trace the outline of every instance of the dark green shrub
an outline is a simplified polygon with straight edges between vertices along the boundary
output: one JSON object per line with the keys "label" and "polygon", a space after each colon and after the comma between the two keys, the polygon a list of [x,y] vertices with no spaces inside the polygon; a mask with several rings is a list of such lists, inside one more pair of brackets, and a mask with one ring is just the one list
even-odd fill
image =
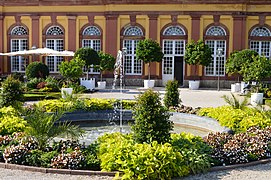
{"label": "dark green shrub", "polygon": [[41,78],[45,79],[49,74],[49,69],[47,65],[41,62],[36,62],[38,61],[34,62],[33,62],[28,65],[26,69],[26,75],[28,79],[37,78]]}
{"label": "dark green shrub", "polygon": [[100,158],[99,160],[97,156],[99,149],[99,144],[97,143],[93,143],[91,144],[84,149],[83,150],[82,152],[85,157],[86,169],[99,170],[100,170],[100,162],[101,164]]}
{"label": "dark green shrub", "polygon": [[164,143],[169,141],[170,139],[170,132],[173,128],[173,124],[169,119],[170,115],[166,109],[166,108],[162,106],[159,95],[150,89],[145,92],[145,93],[138,96],[137,99],[137,103],[135,107],[135,109],[133,113],[133,118],[135,119],[135,123],[132,127],[132,129],[134,133],[134,137],[136,141],[141,143],[145,142],[149,143],[153,141],[157,141],[159,143]]}
{"label": "dark green shrub", "polygon": [[37,85],[45,80],[42,79],[40,78],[33,78],[29,80],[26,84],[27,89],[37,89]]}
{"label": "dark green shrub", "polygon": [[39,160],[40,162],[41,167],[43,167],[47,168],[51,167],[51,161],[54,157],[58,155],[58,152],[56,151],[51,151],[47,152],[43,152],[41,155]]}
{"label": "dark green shrub", "polygon": [[180,101],[181,101],[179,96],[180,96],[178,88],[178,81],[174,80],[175,81],[168,81],[166,84],[166,91],[164,99],[164,104],[167,108],[171,107],[175,107],[179,106]]}
{"label": "dark green shrub", "polygon": [[22,85],[20,81],[9,76],[2,84],[2,88],[3,88],[0,94],[0,105],[1,107],[8,106],[19,106],[23,101],[24,100],[23,95],[23,90]]}
{"label": "dark green shrub", "polygon": [[58,80],[51,76],[48,76],[45,81],[46,83],[46,87],[51,89],[51,92],[58,92],[59,90],[59,84]]}
{"label": "dark green shrub", "polygon": [[87,68],[87,79],[88,77],[89,72],[88,74],[88,72],[90,67],[93,66],[95,69],[100,63],[100,58],[98,54],[94,49],[87,47],[83,47],[81,48],[80,48],[75,52],[74,57],[79,57],[77,58],[81,59],[85,61],[85,64]]}
{"label": "dark green shrub", "polygon": [[185,161],[189,168],[191,173],[195,174],[203,172],[205,172],[211,167],[211,163],[212,161],[211,156],[210,156],[212,151],[211,147],[206,144],[201,137],[186,133],[182,133],[180,134],[172,134],[171,136],[172,140],[171,143],[174,148],[182,154]]}
{"label": "dark green shrub", "polygon": [[19,81],[24,82],[24,75],[26,74],[23,73],[15,72],[10,75],[15,79],[18,79]]}

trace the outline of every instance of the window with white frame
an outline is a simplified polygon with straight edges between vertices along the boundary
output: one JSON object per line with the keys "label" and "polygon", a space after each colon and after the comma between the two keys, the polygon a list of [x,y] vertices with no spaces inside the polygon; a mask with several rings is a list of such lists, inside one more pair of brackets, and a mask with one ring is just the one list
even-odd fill
{"label": "window with white frame", "polygon": [[[170,26],[166,28],[163,33],[163,37],[165,38],[163,41],[163,50],[164,56],[162,64],[163,71],[163,75],[173,75],[174,69],[174,57],[177,56],[182,57],[184,56],[185,48],[185,41],[184,39],[180,39],[180,37],[186,35],[184,29],[179,26]],[[170,37],[170,39],[167,39],[167,37]]]}
{"label": "window with white frame", "polygon": [[[47,48],[59,51],[63,51],[64,49],[64,39],[63,41],[64,31],[58,26],[53,26],[49,28],[48,29],[46,32],[46,36],[49,36],[47,37],[46,38],[46,46]],[[46,63],[48,67],[50,72],[55,73],[59,72],[59,66],[63,60],[63,57],[61,56],[47,56],[46,59]],[[56,38],[51,38],[51,37],[55,37]]]}
{"label": "window with white frame", "polygon": [[[98,52],[101,51],[101,32],[98,27],[93,26],[89,26],[85,28],[82,33],[82,47],[88,47],[93,49]],[[99,74],[100,72],[99,70],[92,68],[90,68],[88,72],[91,74]],[[87,72],[87,67],[84,67],[84,72]]]}
{"label": "window with white frame", "polygon": [[124,35],[123,45],[127,50],[127,52],[125,56],[124,57],[124,71],[126,75],[142,75],[142,66],[143,62],[141,60],[137,60],[136,57],[136,48],[139,42],[138,38],[142,38],[143,36],[143,32],[140,27],[134,26],[129,26],[124,30],[123,37]]}
{"label": "window with white frame", "polygon": [[[224,28],[220,26],[211,26],[206,32],[206,36],[207,40],[205,40],[205,43],[211,48],[212,52],[212,61],[209,65],[205,67],[205,75],[208,76],[224,76],[225,74],[226,51],[226,32]],[[222,54],[218,54],[218,49],[220,49],[222,50]],[[216,37],[220,37],[218,38],[216,40]]]}
{"label": "window with white frame", "polygon": [[[251,40],[250,41],[250,49],[255,51],[259,54],[268,58],[270,58],[271,50],[271,40],[270,42],[271,33],[269,29],[265,27],[257,27],[253,29],[250,34],[250,39],[253,39]],[[266,39],[266,40],[264,39],[265,37]]]}
{"label": "window with white frame", "polygon": [[[21,51],[29,49],[28,48],[28,38],[27,40],[28,33],[26,29],[22,26],[17,26],[13,28],[10,33],[10,46],[11,52]],[[26,67],[27,65],[27,61],[26,57],[22,56],[12,56],[11,59],[11,72],[25,72]]]}

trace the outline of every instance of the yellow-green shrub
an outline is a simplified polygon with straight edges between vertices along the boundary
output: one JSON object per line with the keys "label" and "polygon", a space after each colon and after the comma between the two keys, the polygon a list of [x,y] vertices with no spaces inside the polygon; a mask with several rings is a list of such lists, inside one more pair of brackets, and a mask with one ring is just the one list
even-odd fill
{"label": "yellow-green shrub", "polygon": [[46,112],[55,112],[60,109],[65,110],[69,110],[73,108],[74,104],[74,103],[70,101],[54,100],[42,100],[44,101],[39,101],[36,105],[36,106],[41,107],[43,107],[44,108]]}
{"label": "yellow-green shrub", "polygon": [[105,110],[114,109],[114,106],[113,105],[115,100],[111,99],[104,99],[92,98],[90,99],[84,99],[84,105],[86,110]]}
{"label": "yellow-green shrub", "polygon": [[125,172],[121,179],[148,179],[152,180],[161,179],[170,179],[176,176],[183,176],[188,175],[189,169],[185,162],[183,157],[180,152],[176,151],[171,144],[167,143],[163,144],[159,144],[155,141],[150,144],[145,143],[141,144],[133,142],[131,135],[125,135],[118,133],[104,135],[104,136],[99,139],[100,145],[100,149],[98,157],[101,159],[101,167],[103,171],[111,171],[116,170]]}
{"label": "yellow-green shrub", "polygon": [[15,132],[20,132],[24,130],[26,126],[27,122],[23,119],[13,107],[9,106],[10,107],[4,107],[0,109],[0,134],[3,135],[11,134]]}
{"label": "yellow-green shrub", "polygon": [[235,131],[236,132],[245,132],[249,127],[256,126],[263,128],[271,125],[271,119],[265,116],[265,113],[248,107],[243,109],[243,110],[239,109],[235,109],[230,106],[220,106],[222,107],[212,108],[203,108],[199,110],[198,115],[203,116],[207,116],[218,120],[222,126],[225,126]]}

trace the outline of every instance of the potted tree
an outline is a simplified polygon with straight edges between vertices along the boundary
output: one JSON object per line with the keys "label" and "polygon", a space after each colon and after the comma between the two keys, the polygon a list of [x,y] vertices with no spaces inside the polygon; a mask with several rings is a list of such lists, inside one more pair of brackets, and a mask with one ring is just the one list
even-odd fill
{"label": "potted tree", "polygon": [[91,67],[96,68],[100,63],[100,59],[98,54],[94,49],[87,47],[83,47],[81,48],[80,48],[75,52],[74,57],[75,57],[79,56],[81,59],[85,61],[85,65],[87,70],[87,74],[86,78],[80,78],[80,85],[84,86],[89,90],[94,90],[95,88],[95,78],[90,78],[89,80],[89,70]]}
{"label": "potted tree", "polygon": [[101,77],[99,82],[98,80],[98,88],[101,89],[105,89],[106,85],[106,81],[103,81],[103,72],[106,71],[110,71],[114,70],[114,67],[116,59],[110,54],[105,53],[103,52],[99,52],[98,54],[100,58],[100,63],[98,67],[99,71],[100,69],[100,73]]}
{"label": "potted tree", "polygon": [[138,46],[137,44],[136,55],[137,59],[141,60],[145,63],[148,63],[148,80],[144,80],[144,88],[150,88],[154,87],[155,83],[155,80],[150,80],[150,63],[153,62],[161,62],[163,58],[164,55],[160,46],[157,42],[150,39],[147,39],[139,41]]}
{"label": "potted tree", "polygon": [[[245,49],[241,51],[236,51],[230,54],[230,56],[227,60],[225,67],[226,67],[226,73],[233,74],[237,74],[238,76],[238,82],[239,82],[239,76],[241,75],[241,71],[242,67],[246,64],[251,64],[249,63],[253,62],[253,57],[257,56],[258,54],[256,51],[248,49]],[[241,82],[241,84],[239,83],[236,83],[231,85],[232,92],[238,92],[240,89],[242,94],[246,85],[245,82]]]}
{"label": "potted tree", "polygon": [[263,102],[263,92],[260,92],[259,87],[262,86],[262,80],[265,78],[270,77],[271,73],[271,61],[265,57],[263,56],[258,55],[251,58],[253,58],[253,62],[248,62],[244,63],[240,71],[244,81],[247,82],[256,81],[257,83],[255,90],[255,92],[252,92],[251,95],[251,103],[254,107],[255,106],[258,104],[262,104]]}
{"label": "potted tree", "polygon": [[94,68],[100,64],[100,58],[98,54],[94,49],[87,47],[83,47],[81,48],[80,48],[75,52],[74,57],[75,57],[79,56],[80,58],[81,59],[85,61],[85,65],[87,68],[87,78],[88,80],[89,70],[92,66]]}
{"label": "potted tree", "polygon": [[[186,45],[186,50],[184,58],[186,63],[190,65],[198,65],[207,66],[211,63],[212,59],[212,52],[208,45],[204,44],[203,40],[198,40],[196,43],[193,39],[191,42]],[[192,75],[194,76],[194,80],[193,81],[189,81],[189,88],[193,90],[199,88],[200,81],[197,81],[195,80],[198,75],[197,72],[197,68],[195,67]]]}
{"label": "potted tree", "polygon": [[59,66],[60,74],[64,77],[66,81],[61,90],[62,97],[65,98],[67,93],[68,94],[71,95],[73,91],[74,90],[70,87],[72,83],[72,82],[79,78],[83,73],[83,71],[82,69],[85,64],[85,62],[81,59],[78,57],[76,57],[70,61],[66,61],[62,62]]}

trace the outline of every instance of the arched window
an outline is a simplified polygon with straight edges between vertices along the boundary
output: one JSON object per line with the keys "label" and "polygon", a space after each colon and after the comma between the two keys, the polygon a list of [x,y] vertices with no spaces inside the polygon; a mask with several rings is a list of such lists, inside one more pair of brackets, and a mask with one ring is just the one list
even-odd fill
{"label": "arched window", "polygon": [[[98,52],[101,51],[102,34],[99,28],[95,26],[88,26],[83,29],[81,36],[82,47],[89,47],[93,49]],[[86,67],[84,67],[84,72],[88,72],[91,74],[98,74],[100,73],[99,70],[93,69],[95,68],[90,68],[89,71],[87,71]]]}
{"label": "arched window", "polygon": [[141,30],[142,29],[136,26],[130,26],[126,28],[123,34],[125,35],[123,36],[143,36],[143,31]]}
{"label": "arched window", "polygon": [[[21,51],[29,49],[28,48],[28,33],[27,29],[23,26],[16,26],[10,30],[10,43],[11,41],[10,48],[11,52]],[[27,61],[25,57],[21,56],[12,56],[11,59],[11,72],[24,72],[27,65]]]}
{"label": "arched window", "polygon": [[124,70],[126,75],[142,75],[142,61],[136,59],[136,48],[139,41],[139,40],[144,39],[144,34],[141,28],[137,26],[126,26],[124,30],[122,35],[123,37],[123,48],[124,46],[127,50],[127,52],[125,56],[124,57]]}
{"label": "arched window", "polygon": [[259,53],[259,54],[264,56],[268,58],[270,58],[271,51],[270,53],[271,44],[270,46],[271,40],[271,34],[270,30],[266,27],[256,27],[251,31],[250,35],[249,40],[250,38],[250,49],[255,51]]}
{"label": "arched window", "polygon": [[[211,48],[212,52],[212,57],[213,57],[212,61],[209,66],[205,67],[205,75],[208,76],[224,76],[225,74],[226,51],[227,49],[226,45],[227,43],[227,35],[226,31],[223,27],[219,26],[212,26],[208,28],[205,35],[205,43]],[[223,54],[218,53],[218,49],[221,49],[222,53]]]}
{"label": "arched window", "polygon": [[163,84],[165,85],[168,80],[172,80],[176,79],[181,84],[179,85],[183,85],[184,73],[184,61],[183,61],[185,50],[185,46],[187,39],[186,32],[181,26],[177,25],[169,25],[171,26],[165,28],[162,32],[161,38],[162,40],[162,45],[164,56],[162,63],[162,76]]}
{"label": "arched window", "polygon": [[206,35],[209,36],[226,36],[226,31],[224,30],[225,29],[219,26],[212,26],[206,31]]}
{"label": "arched window", "polygon": [[[58,26],[50,26],[46,31],[46,47],[51,49],[59,51],[63,51],[64,49],[64,32],[62,28]],[[50,72],[55,73],[59,71],[59,67],[58,69],[59,64],[63,61],[63,57],[61,56],[47,56],[46,59],[46,63],[48,67]]]}
{"label": "arched window", "polygon": [[171,26],[167,28],[166,28],[163,33],[163,35],[169,36],[168,35],[172,36],[179,35],[185,35],[185,31],[179,26]]}

